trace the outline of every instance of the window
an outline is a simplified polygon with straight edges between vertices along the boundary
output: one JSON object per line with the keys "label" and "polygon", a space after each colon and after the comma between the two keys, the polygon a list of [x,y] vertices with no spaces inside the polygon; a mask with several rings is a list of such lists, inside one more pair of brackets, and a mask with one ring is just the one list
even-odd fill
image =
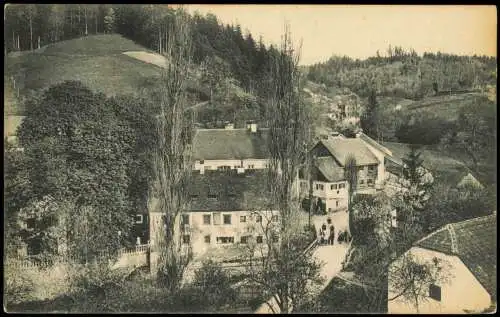
{"label": "window", "polygon": [[213,221],[214,225],[220,225],[221,223],[221,214],[219,213],[213,213]]}
{"label": "window", "polygon": [[241,223],[245,223],[246,221],[246,216],[240,216],[240,221]]}
{"label": "window", "polygon": [[223,221],[224,219],[224,224],[231,224],[231,215],[224,215]]}
{"label": "window", "polygon": [[213,193],[209,193],[211,194],[208,194],[208,198],[213,199],[217,199],[217,195]]}
{"label": "window", "polygon": [[339,205],[339,201],[336,201],[336,207],[340,206]]}
{"label": "window", "polygon": [[316,184],[316,189],[319,190],[324,190],[324,185],[322,184]]}
{"label": "window", "polygon": [[368,179],[367,182],[367,184],[370,184],[368,185],[373,184],[373,180],[372,179]]}
{"label": "window", "polygon": [[328,211],[329,213],[333,211],[332,210],[331,208],[328,208]]}
{"label": "window", "polygon": [[183,235],[183,243],[185,244],[189,244],[190,242],[190,235]]}
{"label": "window", "polygon": [[135,223],[138,224],[142,224],[143,222],[143,215],[137,214],[135,217]]}
{"label": "window", "polygon": [[203,165],[204,164],[204,160],[200,160],[199,163],[199,164]]}
{"label": "window", "polygon": [[429,297],[437,301],[441,301],[441,287],[438,286],[434,284],[431,284],[429,287]]}
{"label": "window", "polygon": [[203,215],[203,223],[206,225],[210,225],[211,223],[211,215],[209,214],[205,214],[207,215]]}
{"label": "window", "polygon": [[376,165],[373,165],[369,166],[369,171],[372,172],[376,170]]}
{"label": "window", "polygon": [[262,216],[261,215],[257,215],[256,218],[256,222],[262,222]]}
{"label": "window", "polygon": [[360,180],[360,183],[361,185],[364,184],[364,180]]}
{"label": "window", "polygon": [[333,184],[332,186],[331,184],[331,190],[336,190],[337,188],[337,184]]}
{"label": "window", "polygon": [[206,170],[210,170],[213,168],[210,166],[205,166],[204,169]]}
{"label": "window", "polygon": [[248,242],[248,236],[242,236],[240,241],[242,245],[243,244],[247,244]]}
{"label": "window", "polygon": [[234,237],[217,237],[217,243],[220,244],[225,244],[234,243]]}
{"label": "window", "polygon": [[27,218],[26,225],[28,229],[34,229],[35,227],[35,218],[29,218],[28,220]]}
{"label": "window", "polygon": [[345,183],[341,183],[343,184],[339,184],[339,189],[341,189],[345,188]]}
{"label": "window", "polygon": [[183,216],[182,214],[181,224],[186,225],[190,224],[189,223],[189,215],[184,214]]}
{"label": "window", "polygon": [[263,237],[261,236],[257,236],[256,241],[258,244],[264,243],[263,242]]}
{"label": "window", "polygon": [[337,194],[339,194],[339,190],[337,190]]}
{"label": "window", "polygon": [[272,222],[278,222],[279,217],[277,216],[279,215],[273,215],[272,218]]}
{"label": "window", "polygon": [[210,244],[211,240],[211,236],[210,235],[206,235],[205,237],[204,235],[204,242]]}
{"label": "window", "polygon": [[249,164],[247,168],[250,169],[254,169],[255,167],[252,163],[250,166]]}

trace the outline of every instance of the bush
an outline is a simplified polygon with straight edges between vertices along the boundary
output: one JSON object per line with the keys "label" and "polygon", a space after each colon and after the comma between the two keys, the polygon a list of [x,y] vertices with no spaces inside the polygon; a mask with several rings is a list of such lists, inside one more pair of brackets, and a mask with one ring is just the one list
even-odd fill
{"label": "bush", "polygon": [[66,280],[67,272],[67,266],[63,263],[55,263],[49,267],[38,267],[29,265],[25,262],[10,258],[5,262],[5,298],[7,305],[24,303],[30,301],[51,299],[68,292],[68,284]]}
{"label": "bush", "polygon": [[220,307],[235,300],[237,296],[236,291],[231,288],[231,283],[230,278],[223,269],[221,265],[211,260],[209,260],[203,263],[202,267],[195,272],[195,277],[193,283],[194,289],[189,291],[192,293],[189,299],[196,299],[202,306],[211,307]]}
{"label": "bush", "polygon": [[34,277],[36,274],[36,268],[22,268],[19,261],[7,259],[7,261],[4,272],[5,272],[4,283],[4,301],[7,305],[14,304],[35,299],[34,295],[35,288]]}

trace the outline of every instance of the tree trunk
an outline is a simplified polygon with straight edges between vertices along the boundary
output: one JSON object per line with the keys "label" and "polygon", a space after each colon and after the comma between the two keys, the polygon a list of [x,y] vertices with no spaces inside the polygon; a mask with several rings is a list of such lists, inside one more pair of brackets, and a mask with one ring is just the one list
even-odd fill
{"label": "tree trunk", "polygon": [[161,26],[159,29],[159,54],[163,53],[162,52],[162,41]]}
{"label": "tree trunk", "polygon": [[38,49],[40,49],[41,45],[41,39],[39,35],[38,37]]}
{"label": "tree trunk", "polygon": [[85,7],[84,11],[85,27],[85,36],[89,35],[88,34],[88,25],[87,12],[87,8]]}
{"label": "tree trunk", "polygon": [[33,19],[31,15],[29,19],[30,35],[30,50],[33,51],[33,32],[32,21]]}
{"label": "tree trunk", "polygon": [[14,52],[16,49],[16,43],[15,34],[13,30],[12,34],[13,38],[12,36],[12,46]]}
{"label": "tree trunk", "polygon": [[17,36],[17,50],[20,51],[20,42],[19,33]]}
{"label": "tree trunk", "polygon": [[99,33],[98,32],[98,11],[96,11],[95,14],[95,34]]}

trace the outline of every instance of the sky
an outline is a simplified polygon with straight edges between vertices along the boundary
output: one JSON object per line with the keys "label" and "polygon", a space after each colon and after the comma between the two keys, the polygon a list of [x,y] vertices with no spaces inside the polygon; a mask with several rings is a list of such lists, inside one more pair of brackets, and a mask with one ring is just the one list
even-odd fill
{"label": "sky", "polygon": [[300,64],[307,65],[328,60],[333,55],[344,55],[361,59],[375,55],[378,49],[381,55],[386,55],[388,45],[401,46],[406,49],[413,48],[419,55],[425,51],[449,53],[461,55],[481,55],[496,56],[497,22],[495,6],[450,5],[446,6],[428,5],[411,6],[406,5],[257,5],[186,5],[186,9],[191,12],[198,11],[203,14],[211,12],[217,16],[220,22],[227,24],[239,23],[243,30],[249,30],[256,41],[261,35],[265,44],[278,44],[284,29],[285,20],[289,23],[294,41],[298,45],[302,40],[301,59]]}

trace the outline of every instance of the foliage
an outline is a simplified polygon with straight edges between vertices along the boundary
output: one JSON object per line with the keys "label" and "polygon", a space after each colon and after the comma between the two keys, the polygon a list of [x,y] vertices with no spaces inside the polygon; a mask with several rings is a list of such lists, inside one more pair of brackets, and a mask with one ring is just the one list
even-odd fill
{"label": "foliage", "polygon": [[490,188],[483,189],[472,186],[467,186],[460,188],[454,188],[444,185],[434,187],[431,201],[429,203],[427,210],[430,219],[429,230],[433,231],[449,223],[458,222],[465,220],[488,215],[496,208],[496,191]]}
{"label": "foliage", "polygon": [[200,295],[197,300],[199,307],[216,306],[222,306],[235,300],[236,295],[235,290],[232,289],[230,279],[226,272],[223,269],[221,265],[211,260],[203,263],[202,267],[195,272],[195,276],[193,284],[200,291]]}
{"label": "foliage", "polygon": [[[30,100],[27,108],[28,114],[18,131],[20,142],[24,149],[25,168],[20,175],[25,175],[32,189],[16,206],[32,206],[25,212],[37,212],[37,203],[46,197],[51,197],[51,214],[58,214],[60,230],[70,230],[69,241],[81,243],[83,235],[92,244],[78,244],[88,251],[95,254],[105,250],[111,252],[115,251],[125,244],[125,235],[120,238],[118,232],[128,233],[132,223],[132,216],[140,206],[140,200],[145,201],[145,188],[134,187],[136,179],[141,184],[150,172],[148,168],[148,149],[141,142],[148,140],[147,125],[135,125],[128,114],[135,112],[138,120],[148,121],[145,104],[130,97],[124,97],[120,99],[108,98],[101,94],[95,94],[78,82],[64,82],[45,91],[41,98]],[[117,103],[128,99],[128,102],[123,102],[122,106],[131,108],[121,111]],[[143,175],[138,177],[137,168],[144,166]],[[75,229],[80,224],[87,226],[83,232]],[[84,252],[80,247],[75,252]],[[46,229],[40,233],[47,234]],[[8,212],[17,213],[14,209]],[[63,221],[70,218],[74,221]],[[70,231],[72,225],[75,231]]]}
{"label": "foliage", "polygon": [[434,115],[424,114],[420,114],[406,117],[406,119],[398,124],[394,134],[398,141],[404,143],[430,145],[435,144],[439,144],[447,135],[455,130],[455,124],[447,119],[438,117]]}
{"label": "foliage", "polygon": [[364,113],[361,117],[361,126],[364,132],[371,137],[377,139],[379,138],[379,131],[378,127],[379,121],[379,105],[376,98],[376,93],[374,89],[370,94],[368,98],[368,102]]}
{"label": "foliage", "polygon": [[165,53],[169,60],[169,66],[163,70],[161,79],[157,88],[151,95],[151,100],[156,106],[157,114],[157,122],[155,123],[157,142],[154,149],[154,179],[150,199],[158,199],[158,211],[162,213],[162,222],[160,227],[166,230],[156,230],[154,240],[158,242],[159,254],[158,273],[159,281],[173,291],[179,288],[184,270],[190,257],[189,253],[182,249],[180,230],[180,213],[187,208],[189,179],[191,170],[191,142],[193,134],[193,115],[187,110],[186,89],[187,79],[185,75],[190,69],[192,52],[190,27],[186,13],[182,11],[178,11],[168,29]]}
{"label": "foliage", "polygon": [[6,262],[4,262],[5,267],[4,284],[4,307],[8,307],[12,304],[16,304],[22,302],[28,301],[34,299],[33,292],[35,288],[35,283],[31,274],[27,274],[24,269],[24,273],[19,263],[14,258],[8,257]]}
{"label": "foliage", "polygon": [[495,104],[484,98],[475,100],[474,105],[465,105],[460,110],[456,134],[450,143],[457,143],[469,155],[472,160],[474,169],[477,170],[480,159],[484,157],[491,159],[494,155],[492,149],[494,149],[496,141],[496,111]]}
{"label": "foliage", "polygon": [[495,70],[496,58],[484,56],[462,56],[447,54],[426,52],[420,56],[415,51],[398,48],[398,56],[394,55],[394,49],[390,48],[385,56],[379,55],[362,60],[350,58],[346,56],[332,56],[327,62],[310,65],[308,79],[328,86],[347,87],[360,96],[368,97],[374,89],[377,95],[399,97],[411,99],[420,99],[426,96],[436,95],[436,91],[444,91],[444,93],[470,91],[496,82]]}

